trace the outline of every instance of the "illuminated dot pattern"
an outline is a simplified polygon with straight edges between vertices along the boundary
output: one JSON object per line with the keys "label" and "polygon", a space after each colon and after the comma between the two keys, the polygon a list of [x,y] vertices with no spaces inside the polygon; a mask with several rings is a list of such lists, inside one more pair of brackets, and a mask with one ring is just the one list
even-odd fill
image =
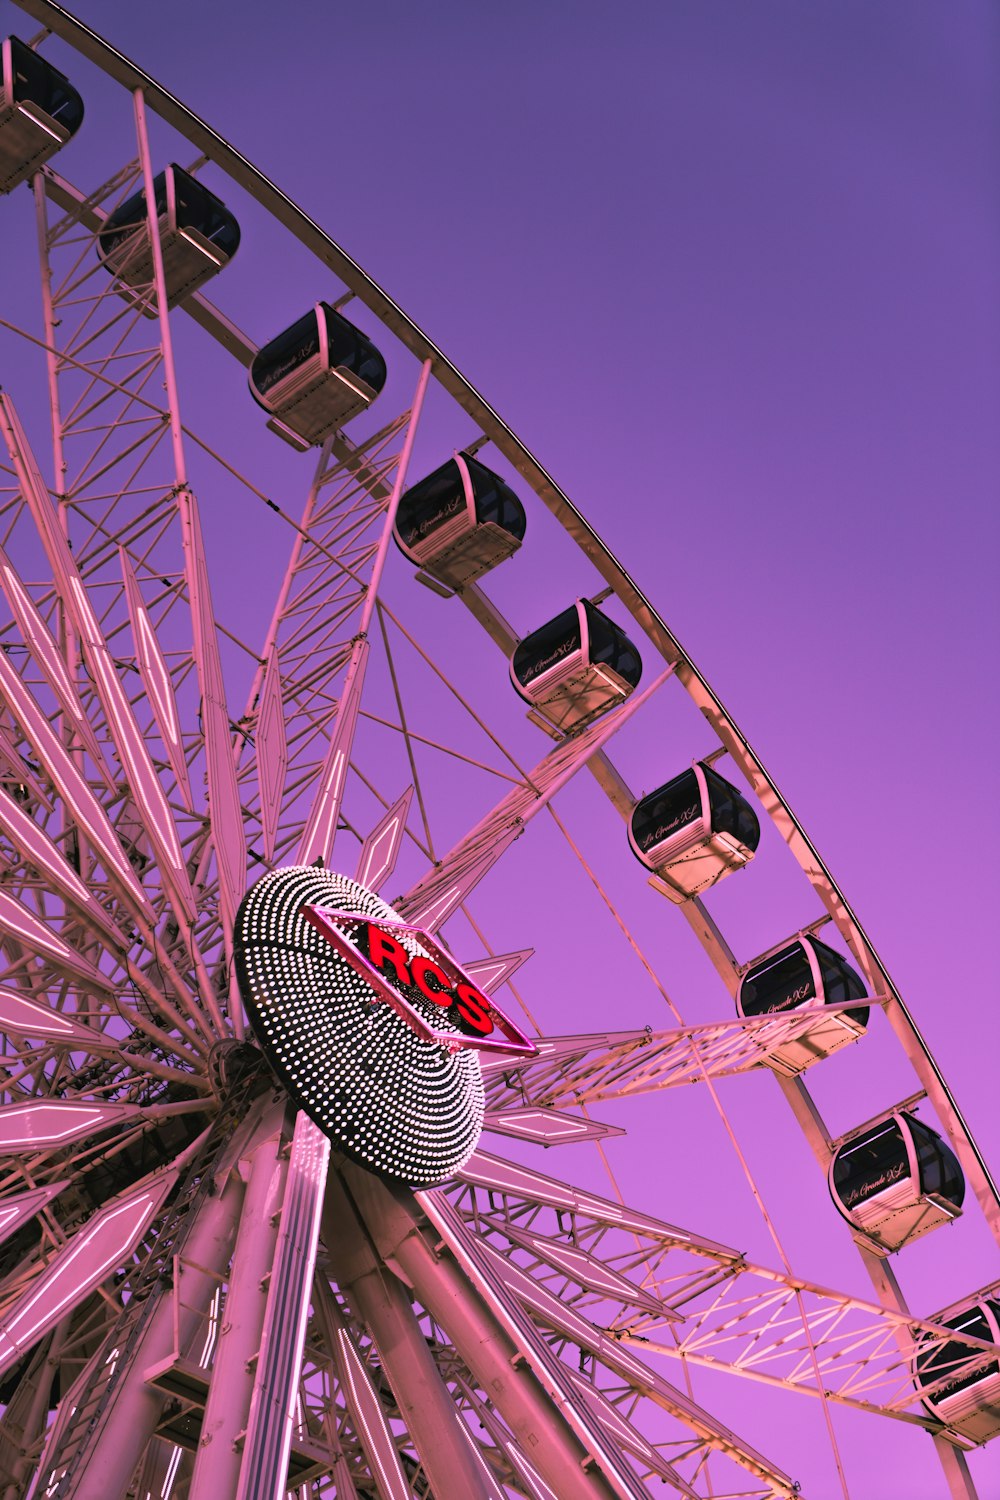
{"label": "illuminated dot pattern", "polygon": [[[292,1097],[345,1154],[378,1175],[419,1189],[440,1183],[456,1173],[475,1150],[483,1124],[484,1094],[478,1056],[466,1047],[450,1053],[440,1043],[423,1041],[302,915],[303,905],[323,906],[373,919],[401,920],[384,901],[349,878],[321,868],[296,866],[272,871],[251,888],[237,913],[234,950],[238,986],[257,1040]],[[439,1006],[426,1006],[437,1030],[461,1034]],[[395,934],[412,956],[426,951],[408,935]]]}

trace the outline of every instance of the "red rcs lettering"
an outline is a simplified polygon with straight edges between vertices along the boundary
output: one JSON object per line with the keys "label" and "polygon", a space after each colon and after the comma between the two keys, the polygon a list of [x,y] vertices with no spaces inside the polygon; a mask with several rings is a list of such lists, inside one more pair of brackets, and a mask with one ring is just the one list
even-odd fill
{"label": "red rcs lettering", "polygon": [[395,938],[370,924],[366,924],[365,931],[370,962],[378,970],[385,972],[387,962],[391,965],[400,984],[411,986],[413,982],[407,968],[407,955],[401,944]]}
{"label": "red rcs lettering", "polygon": [[487,997],[467,980],[454,985],[442,966],[422,955],[410,956],[396,938],[371,923],[359,924],[358,938],[372,965],[388,978],[391,974],[400,987],[418,991],[423,998],[446,1010],[454,1006],[463,1029],[470,1029],[484,1037],[495,1029]]}
{"label": "red rcs lettering", "polygon": [[[454,998],[448,976],[441,967],[425,957],[416,956],[411,959],[410,966],[414,984],[427,999],[440,1006],[446,1008],[452,1004]],[[432,978],[436,984],[431,984]]]}
{"label": "red rcs lettering", "polygon": [[484,1035],[489,1034],[493,1029],[493,1022],[489,1013],[488,1001],[477,989],[467,982],[457,985],[456,991],[458,1012],[476,1031]]}

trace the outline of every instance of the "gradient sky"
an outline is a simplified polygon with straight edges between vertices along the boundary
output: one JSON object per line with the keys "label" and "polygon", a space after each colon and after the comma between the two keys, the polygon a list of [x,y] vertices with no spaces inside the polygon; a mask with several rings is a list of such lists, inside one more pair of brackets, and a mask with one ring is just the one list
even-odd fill
{"label": "gradient sky", "polygon": [[[989,1158],[1000,1162],[995,973],[997,798],[987,792],[1000,716],[996,680],[1000,355],[998,155],[998,10],[984,0],[751,0],[605,4],[514,0],[490,8],[437,0],[339,5],[287,0],[280,13],[256,0],[141,6],[130,0],[80,0],[79,14],[189,104],[314,216],[438,343],[536,453],[643,587],[732,711],[847,893],[924,1030]],[[916,1499],[944,1494],[928,1448],[882,1439],[878,1423],[844,1418],[851,1494]],[[818,1500],[837,1493],[828,1466],[811,1468],[817,1421],[800,1437],[789,1401],[787,1441],[759,1443]],[[914,1310],[929,1313],[964,1290],[951,1280],[936,1293],[931,1258],[919,1262]],[[826,1221],[806,1227],[798,1271],[820,1278]],[[974,1458],[981,1496],[1000,1495],[1000,1451]],[[651,1201],[643,1205],[725,1239],[724,1228]],[[793,1219],[798,1188],[776,1174],[770,1191]],[[962,1270],[976,1287],[997,1274],[973,1252]],[[5,4],[2,27],[30,37],[34,26]],[[292,286],[280,292],[291,322],[302,294]],[[253,300],[243,291],[243,319],[252,332]]]}

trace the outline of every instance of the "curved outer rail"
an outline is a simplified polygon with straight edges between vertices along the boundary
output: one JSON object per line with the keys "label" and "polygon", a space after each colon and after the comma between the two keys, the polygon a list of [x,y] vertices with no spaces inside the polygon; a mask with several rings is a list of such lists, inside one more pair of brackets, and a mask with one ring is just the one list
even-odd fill
{"label": "curved outer rail", "polygon": [[[223,170],[331,270],[420,361],[430,360],[435,377],[561,522],[677,675],[747,779],[863,969],[873,991],[888,994],[887,1017],[953,1145],[995,1238],[1000,1244],[1000,1191],[955,1099],[917,1026],[862,926],[809,837],[725,707],[649,601],[538,460],[434,343],[340,246],[277,187],[199,117],[89,27],[52,0],[14,0],[19,7],[130,90],[141,88],[148,105]],[[689,903],[691,924],[719,968],[732,967],[731,958],[700,905]],[[227,340],[224,321],[214,321],[213,334],[245,361],[245,345],[234,329]]]}

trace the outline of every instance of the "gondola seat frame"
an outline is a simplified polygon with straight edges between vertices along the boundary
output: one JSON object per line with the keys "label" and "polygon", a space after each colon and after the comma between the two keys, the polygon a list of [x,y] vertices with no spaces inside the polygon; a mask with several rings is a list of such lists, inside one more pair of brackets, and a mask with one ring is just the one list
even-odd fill
{"label": "gondola seat frame", "polygon": [[[813,985],[813,993],[798,1004],[771,1013],[782,1015],[795,1014],[805,1011],[821,1013],[808,1032],[796,1038],[787,1040],[765,1050],[762,1061],[775,1072],[786,1077],[793,1077],[863,1037],[867,1028],[867,1016],[862,1021],[846,1009],[829,1012],[825,981],[813,934],[803,930],[790,939],[757,958],[743,970],[736,998],[737,1010],[742,1017],[746,1015],[741,1001],[744,986],[762,964],[799,945],[806,956]],[[858,998],[857,1009],[867,1009],[865,1001]],[[755,1016],[763,1013],[751,1012]]]}
{"label": "gondola seat frame", "polygon": [[[894,1121],[900,1129],[906,1150],[908,1173],[849,1208],[845,1206],[834,1184],[834,1172],[840,1151],[834,1152],[829,1166],[828,1183],[832,1199],[839,1213],[851,1226],[854,1237],[864,1247],[883,1257],[901,1249],[935,1229],[952,1222],[961,1216],[961,1207],[937,1192],[923,1190],[917,1148],[910,1127],[910,1117],[901,1111],[893,1111],[883,1122]],[[853,1137],[842,1143],[841,1149],[851,1144]]]}
{"label": "gondola seat frame", "polygon": [[[515,670],[516,651],[510,659],[510,677],[515,690],[548,725],[563,734],[577,734],[595,719],[627,699],[635,686],[608,664],[590,661],[590,627],[587,609],[588,601],[579,598],[576,603],[579,644],[533,678],[529,685],[522,684]],[[608,621],[614,630],[623,635],[619,628]]]}
{"label": "gondola seat frame", "polygon": [[318,445],[370,406],[380,392],[344,365],[330,366],[330,338],[326,313],[337,311],[321,301],[313,306],[318,336],[318,348],[299,364],[295,364],[262,393],[255,384],[252,365],[249,377],[250,389],[255,401],[269,414],[267,428],[301,451]]}
{"label": "gondola seat frame", "polygon": [[456,465],[462,487],[464,502],[445,522],[429,531],[425,538],[407,543],[396,529],[393,535],[401,551],[427,575],[451,590],[460,590],[511,557],[521,547],[521,539],[493,520],[481,520],[478,513],[474,479],[468,454],[456,450],[451,461]]}
{"label": "gondola seat frame", "polygon": [[705,767],[696,760],[689,769],[694,773],[700,799],[700,812],[698,817],[683,825],[655,848],[655,852],[641,850],[633,832],[631,818],[628,825],[628,837],[633,852],[642,864],[652,872],[651,884],[672,902],[680,905],[713,886],[728,874],[747,865],[754,857],[755,851],[729,831],[713,829],[710,791]]}
{"label": "gondola seat frame", "polygon": [[[168,307],[174,307],[203,286],[227,265],[235,252],[227,253],[195,226],[179,224],[177,206],[178,174],[194,183],[197,190],[219,204],[223,212],[229,214],[221,200],[174,163],[170,163],[154,180],[158,200],[162,181],[164,201],[156,220],[161,249]],[[144,192],[132,195],[117,211],[133,205],[137,217],[127,225],[114,222],[116,215],[112,214],[98,235],[98,253],[103,265],[115,278],[122,296],[139,305],[148,317],[157,315],[153,287],[155,272],[152,242]]]}
{"label": "gondola seat frame", "polygon": [[[72,130],[52,116],[33,99],[18,97],[15,76],[18,50],[31,51],[20,39],[8,35],[0,45],[0,184],[0,193],[8,193],[32,176],[73,137],[80,123]],[[65,76],[47,60],[33,54],[49,73],[63,82],[79,103],[79,95]]]}

